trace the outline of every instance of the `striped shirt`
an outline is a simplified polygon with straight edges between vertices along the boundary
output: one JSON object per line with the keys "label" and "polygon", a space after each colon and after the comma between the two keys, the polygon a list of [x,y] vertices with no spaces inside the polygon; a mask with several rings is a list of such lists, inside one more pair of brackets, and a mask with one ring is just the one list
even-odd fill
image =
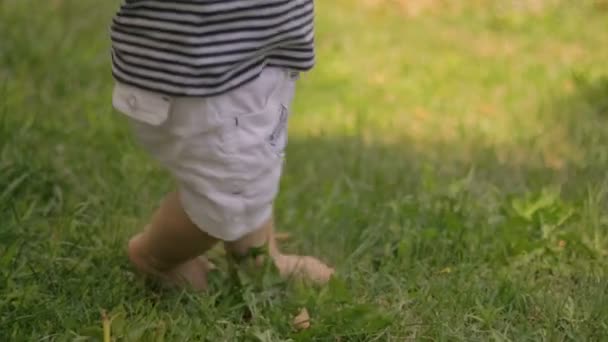
{"label": "striped shirt", "polygon": [[303,71],[311,69],[314,63],[314,5],[312,0],[126,0],[114,18],[111,28],[112,50],[112,72],[117,81],[145,89],[176,96],[212,96],[231,90],[256,78],[266,66],[282,67]]}

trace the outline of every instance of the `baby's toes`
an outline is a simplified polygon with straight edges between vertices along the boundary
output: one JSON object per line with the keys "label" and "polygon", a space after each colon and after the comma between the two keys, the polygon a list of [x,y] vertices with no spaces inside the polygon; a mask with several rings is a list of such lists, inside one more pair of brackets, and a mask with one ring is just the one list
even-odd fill
{"label": "baby's toes", "polygon": [[319,260],[311,256],[287,255],[281,255],[275,260],[278,269],[283,277],[297,277],[306,279],[321,285],[327,283],[335,272],[335,270]]}

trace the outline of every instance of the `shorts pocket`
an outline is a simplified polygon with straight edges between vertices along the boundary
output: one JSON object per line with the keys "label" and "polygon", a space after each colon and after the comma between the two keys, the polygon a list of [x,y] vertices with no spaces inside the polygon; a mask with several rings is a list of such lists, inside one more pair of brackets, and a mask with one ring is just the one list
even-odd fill
{"label": "shorts pocket", "polygon": [[281,157],[280,137],[283,135],[276,109],[272,111],[270,107],[266,111],[244,115],[235,118],[235,135],[239,158],[247,163],[247,167],[251,170],[259,170],[255,165],[260,166],[273,162]]}
{"label": "shorts pocket", "polygon": [[287,106],[281,104],[278,113],[278,117],[276,121],[275,125],[272,131],[266,140],[268,145],[273,153],[282,158],[284,157],[285,153],[285,149],[287,145],[287,130],[289,114],[289,110]]}
{"label": "shorts pocket", "polygon": [[158,93],[148,91],[120,83],[117,83],[114,88],[112,100],[114,108],[133,119],[145,123],[156,126],[160,125],[165,122],[168,118],[171,107],[171,98]]}

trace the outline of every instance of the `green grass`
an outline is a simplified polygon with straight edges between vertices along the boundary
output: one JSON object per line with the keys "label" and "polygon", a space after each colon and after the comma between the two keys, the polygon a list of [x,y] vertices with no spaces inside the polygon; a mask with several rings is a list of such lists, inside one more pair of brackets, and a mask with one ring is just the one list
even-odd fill
{"label": "green grass", "polygon": [[[214,274],[209,295],[152,290],[132,273],[124,254],[125,241],[140,228],[172,182],[135,144],[122,117],[110,108],[112,81],[109,73],[108,26],[118,1],[66,0],[62,1],[0,0],[0,341],[44,341],[102,340],[102,309],[112,318],[112,337],[117,340],[164,341],[311,341],[496,340],[599,341],[608,339],[608,35],[608,13],[590,1],[555,1],[539,13],[519,10],[500,1],[414,17],[407,16],[391,5],[369,8],[350,0],[317,1],[318,67],[301,81],[290,130],[287,168],[277,206],[279,229],[293,233],[288,250],[318,254],[338,267],[340,277],[324,289],[309,289],[265,277],[238,286],[224,271]],[[310,330],[293,332],[289,319],[304,305],[313,316]]]}

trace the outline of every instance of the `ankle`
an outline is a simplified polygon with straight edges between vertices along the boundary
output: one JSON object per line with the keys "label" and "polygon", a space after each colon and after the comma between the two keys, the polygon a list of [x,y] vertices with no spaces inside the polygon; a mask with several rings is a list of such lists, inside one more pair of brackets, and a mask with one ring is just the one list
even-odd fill
{"label": "ankle", "polygon": [[261,267],[265,264],[268,259],[272,260],[273,258],[267,245],[263,245],[258,247],[239,248],[238,250],[230,249],[226,249],[228,255],[231,260],[240,265],[245,264],[252,264],[257,267]]}

